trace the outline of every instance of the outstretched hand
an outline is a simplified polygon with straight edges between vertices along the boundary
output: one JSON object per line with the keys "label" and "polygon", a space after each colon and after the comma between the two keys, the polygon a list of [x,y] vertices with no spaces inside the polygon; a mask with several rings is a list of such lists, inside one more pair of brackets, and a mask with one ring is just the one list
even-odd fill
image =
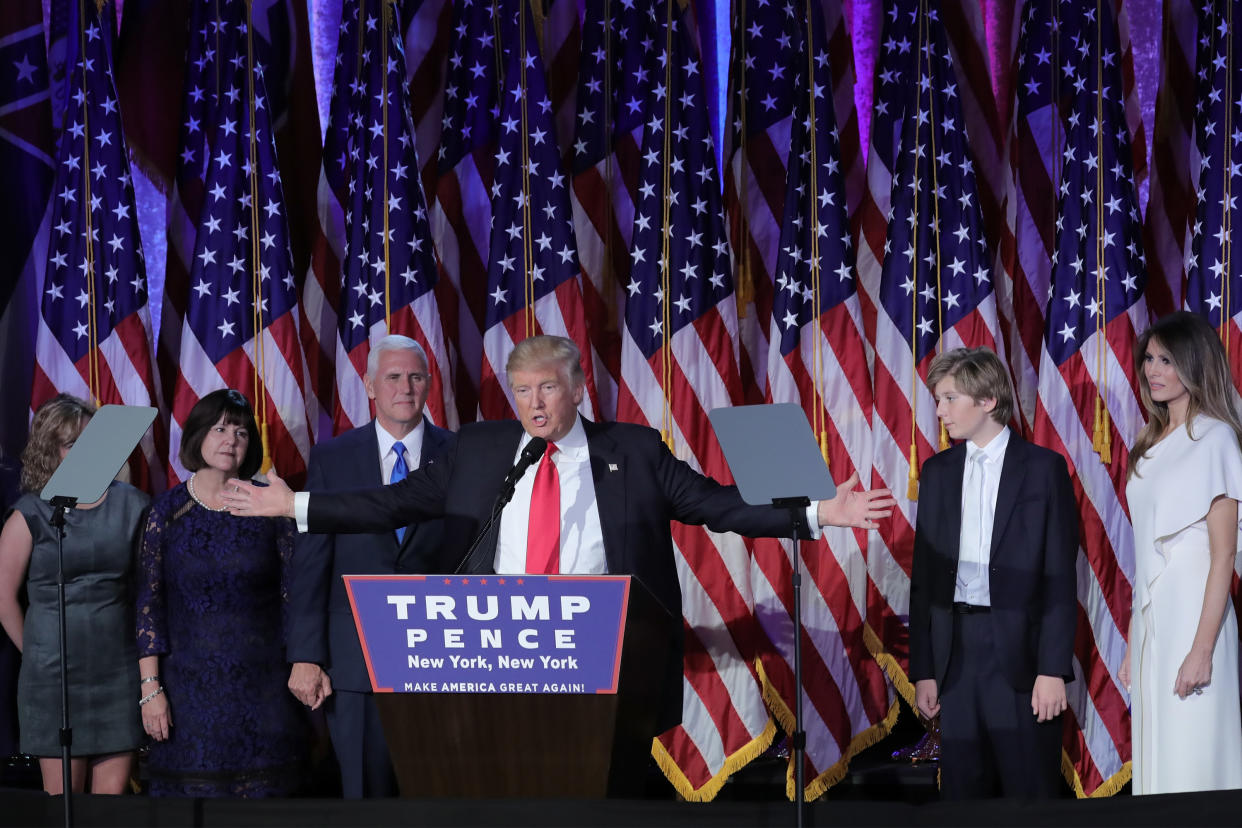
{"label": "outstretched hand", "polygon": [[267,473],[268,486],[258,486],[251,482],[238,479],[231,479],[227,481],[221,493],[221,498],[231,514],[242,516],[294,517],[294,501],[292,489],[272,470]]}
{"label": "outstretched hand", "polygon": [[856,471],[843,483],[839,486],[835,497],[830,500],[820,501],[818,508],[818,518],[821,526],[835,526],[873,529],[877,527],[877,521],[889,517],[896,502],[889,489],[876,489],[869,491],[858,490],[859,476]]}

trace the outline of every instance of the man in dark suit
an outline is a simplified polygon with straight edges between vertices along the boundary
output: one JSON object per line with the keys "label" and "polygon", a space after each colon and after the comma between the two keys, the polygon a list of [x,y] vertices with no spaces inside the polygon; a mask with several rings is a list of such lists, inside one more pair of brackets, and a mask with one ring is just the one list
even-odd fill
{"label": "man in dark suit", "polygon": [[[314,709],[325,701],[329,731],[340,769],[345,798],[396,796],[397,788],[342,577],[346,574],[424,573],[434,571],[443,533],[442,522],[428,519],[405,525],[401,529],[363,534],[298,534],[290,590],[290,611],[287,656],[292,665],[288,687],[301,701]],[[364,387],[375,406],[375,420],[311,448],[307,489],[322,492],[374,487],[394,482],[450,450],[456,436],[427,422],[422,414],[429,390],[428,360],[421,346],[409,337],[390,335],[379,340],[370,351]]]}
{"label": "man in dark suit", "polygon": [[[671,520],[754,536],[789,536],[788,515],[771,507],[745,505],[735,487],[720,485],[674,457],[655,430],[633,424],[588,422],[577,413],[585,390],[579,351],[570,339],[540,335],[518,343],[507,362],[507,375],[520,421],[486,422],[463,426],[455,449],[442,460],[428,463],[396,486],[329,496],[293,492],[274,477],[272,486],[262,489],[241,481],[230,481],[230,508],[236,513],[295,516],[302,532],[382,531],[412,519],[444,518],[444,568],[476,572],[603,573],[636,575],[676,619],[680,619],[681,601],[669,526]],[[888,515],[893,502],[887,490],[858,492],[856,475],[839,488],[836,497],[807,509],[808,532],[826,524],[873,528],[876,520]],[[487,521],[505,477],[526,445],[536,436],[549,444],[534,474],[523,473],[494,533],[490,533],[466,561],[467,551]],[[545,518],[550,498],[555,498],[551,519]]]}
{"label": "man in dark suit", "polygon": [[998,782],[1005,797],[1055,797],[1059,791],[1062,715],[1066,707],[1065,681],[1071,678],[1077,608],[1075,568],[1078,528],[1073,492],[1063,457],[1026,441],[1006,427],[1013,413],[1013,397],[1007,371],[992,350],[977,348],[945,352],[932,361],[927,382],[937,400],[937,414],[950,437],[963,442],[928,459],[922,467],[910,597],[910,678],[915,681],[917,707],[925,717],[941,716],[941,792],[947,800],[993,796]]}

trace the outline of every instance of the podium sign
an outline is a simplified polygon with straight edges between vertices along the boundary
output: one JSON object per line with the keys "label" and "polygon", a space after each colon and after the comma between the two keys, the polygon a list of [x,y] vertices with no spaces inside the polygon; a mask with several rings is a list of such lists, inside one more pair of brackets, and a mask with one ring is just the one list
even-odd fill
{"label": "podium sign", "polygon": [[442,575],[344,575],[344,580],[375,693],[616,694],[631,579],[622,576]]}
{"label": "podium sign", "polygon": [[344,577],[400,790],[406,797],[633,796],[643,793],[652,744],[671,681],[682,679],[673,644],[682,627],[637,579],[629,576],[427,575]]}

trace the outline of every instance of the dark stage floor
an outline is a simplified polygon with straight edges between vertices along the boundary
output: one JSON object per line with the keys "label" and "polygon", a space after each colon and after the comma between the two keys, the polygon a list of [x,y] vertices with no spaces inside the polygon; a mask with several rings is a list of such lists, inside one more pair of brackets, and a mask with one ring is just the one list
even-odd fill
{"label": "dark stage floor", "polygon": [[[455,826],[505,826],[538,828],[564,826],[795,826],[794,805],[785,799],[785,761],[778,756],[765,756],[751,763],[728,782],[713,803],[680,803],[654,766],[647,800],[392,800],[348,802],[322,795],[267,801],[211,800],[153,800],[141,795],[118,797],[75,797],[77,826]],[[846,778],[806,809],[806,826],[1085,826],[1237,826],[1242,824],[1242,791],[1132,798],[1127,792],[1101,800],[1074,800],[1066,789],[1064,799],[1038,803],[998,801],[958,804],[937,802],[934,765],[915,766],[890,759],[891,752],[918,739],[918,723],[904,716],[890,737],[856,757]],[[37,769],[12,761],[0,771],[0,826],[64,824],[62,802],[39,793]]]}

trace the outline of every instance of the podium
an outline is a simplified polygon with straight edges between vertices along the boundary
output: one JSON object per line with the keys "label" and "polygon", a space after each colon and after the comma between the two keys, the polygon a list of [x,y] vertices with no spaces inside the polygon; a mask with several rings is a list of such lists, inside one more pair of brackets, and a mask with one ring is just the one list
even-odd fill
{"label": "podium", "polygon": [[670,670],[673,636],[682,634],[680,625],[637,579],[627,576],[346,576],[345,581],[402,797],[551,797],[592,798],[642,795],[658,717],[667,698]]}

